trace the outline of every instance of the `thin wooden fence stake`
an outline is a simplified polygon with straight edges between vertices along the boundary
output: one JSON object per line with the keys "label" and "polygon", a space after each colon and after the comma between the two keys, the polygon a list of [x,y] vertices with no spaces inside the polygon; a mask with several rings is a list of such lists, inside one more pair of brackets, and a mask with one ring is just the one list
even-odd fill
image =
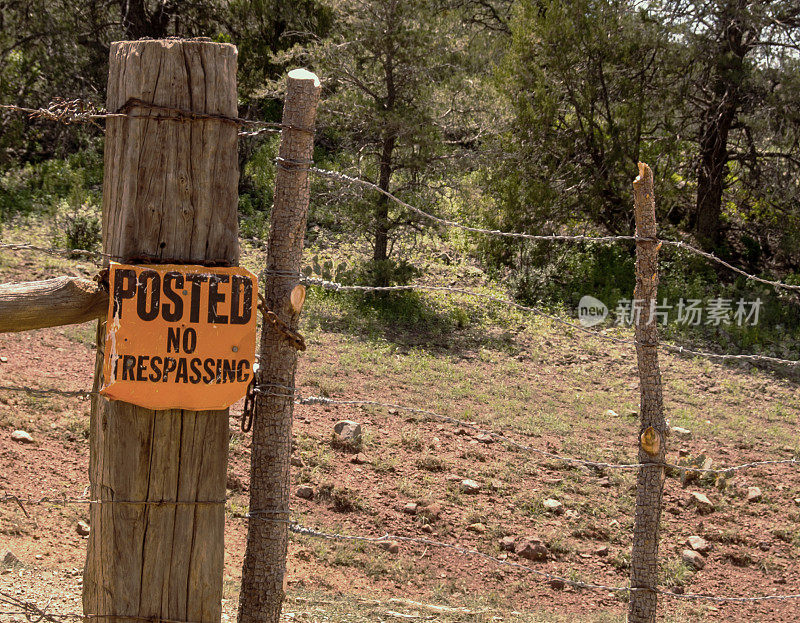
{"label": "thin wooden fence stake", "polygon": [[[105,501],[90,506],[91,523],[83,588],[84,614],[119,623],[148,619],[216,623],[220,622],[224,560],[224,508],[228,442],[228,410],[202,411],[152,411],[123,402],[94,397],[90,427],[90,499]],[[196,264],[222,259],[235,266],[239,257],[237,214],[238,199],[237,125],[214,119],[169,118],[170,112],[141,109],[130,115],[107,118],[103,196],[103,244],[105,253],[132,262],[141,257],[170,258]],[[118,42],[111,45],[107,108],[118,111],[133,98],[163,107],[178,108],[209,115],[237,116],[236,49],[233,45],[171,39]],[[94,389],[101,388],[105,321],[98,327],[98,352]],[[178,504],[115,504],[113,500],[182,502]]]}
{"label": "thin wooden fence stake", "polygon": [[[634,295],[635,335],[641,398],[639,444],[638,458],[640,463],[663,463],[666,455],[666,425],[663,408],[661,378],[658,360],[658,337],[656,309],[658,280],[658,252],[660,244],[656,239],[657,229],[656,224],[653,175],[651,170],[645,163],[639,163],[639,175],[633,183],[637,237],[653,239],[636,241],[636,285]],[[630,599],[628,622],[633,623],[655,623],[658,597],[654,590],[658,581],[658,560],[659,532],[665,471],[663,467],[643,467],[638,470],[635,519],[632,554],[631,584],[632,590]]]}
{"label": "thin wooden fence stake", "polygon": [[[274,324],[264,323],[260,352],[261,367],[257,379],[262,387],[277,387],[274,391],[266,390],[257,395],[252,428],[253,439],[251,455],[250,512],[254,514],[249,523],[238,616],[240,623],[278,623],[283,602],[288,536],[287,524],[259,519],[288,519],[290,446],[294,396],[285,387],[294,387],[298,351]],[[305,235],[310,192],[308,171],[313,154],[313,133],[320,90],[319,80],[313,73],[300,69],[289,72],[277,171],[275,194],[263,287],[267,308],[293,330],[297,329],[304,293],[296,289]]]}

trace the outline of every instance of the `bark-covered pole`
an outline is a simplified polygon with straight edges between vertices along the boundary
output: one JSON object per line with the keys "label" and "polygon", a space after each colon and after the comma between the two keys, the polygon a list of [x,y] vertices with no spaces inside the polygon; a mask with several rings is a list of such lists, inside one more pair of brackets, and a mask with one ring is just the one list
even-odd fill
{"label": "bark-covered pole", "polygon": [[[657,318],[654,312],[657,303],[658,269],[657,255],[660,245],[656,238],[656,224],[653,174],[645,163],[639,163],[639,175],[633,183],[637,237],[650,240],[636,240],[636,285],[634,294],[635,332],[641,400],[639,446],[638,458],[640,463],[664,463],[666,451],[666,425],[663,408],[661,380],[657,348],[658,343]],[[631,590],[628,622],[633,623],[654,623],[656,619],[657,599],[656,587],[658,578],[658,559],[659,529],[665,471],[663,466],[641,467],[638,473],[634,532],[632,553]]]}
{"label": "bark-covered pole", "polygon": [[[257,396],[252,427],[253,439],[251,457],[250,516],[239,606],[239,623],[278,622],[284,597],[284,581],[288,540],[288,525],[275,520],[288,520],[290,447],[294,396],[288,388],[293,388],[297,361],[297,350],[275,326],[264,322],[260,352],[261,368],[257,377],[258,384],[264,388]],[[300,69],[289,72],[282,123],[283,127],[278,160],[274,203],[271,216],[271,228],[263,287],[267,307],[293,329],[297,328],[303,296],[291,295],[298,281],[310,194],[308,169],[313,155],[313,133],[320,90],[319,79],[310,72]]]}

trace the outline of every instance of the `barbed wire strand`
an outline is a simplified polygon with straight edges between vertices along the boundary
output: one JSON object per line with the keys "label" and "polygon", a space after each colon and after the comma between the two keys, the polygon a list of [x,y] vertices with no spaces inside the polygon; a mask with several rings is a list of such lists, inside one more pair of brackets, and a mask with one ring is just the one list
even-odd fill
{"label": "barbed wire strand", "polygon": [[[601,590],[620,593],[637,591],[654,592],[669,598],[695,600],[705,600],[721,603],[740,603],[800,599],[800,594],[770,595],[751,597],[737,597],[719,596],[697,593],[677,593],[659,588],[653,588],[622,586],[611,586],[595,583],[572,580],[534,568],[524,564],[499,558],[475,549],[443,542],[427,538],[402,536],[387,534],[378,537],[324,532],[295,523],[290,523],[289,530],[295,534],[328,540],[364,542],[374,544],[380,544],[394,541],[447,549],[469,556],[478,557],[500,565],[520,569],[538,576],[546,580],[559,582],[577,589]],[[272,518],[264,517],[261,521],[274,522]]]}
{"label": "barbed wire strand", "polygon": [[[445,226],[456,228],[469,232],[500,237],[515,238],[540,241],[584,242],[654,241],[650,238],[627,235],[604,236],[566,235],[540,235],[481,228],[471,226],[455,221],[436,216],[406,202],[375,184],[366,180],[341,173],[317,167],[310,167],[311,172],[330,178],[369,188],[382,194],[399,205],[413,212],[422,217]],[[666,239],[658,239],[660,243],[682,249],[717,263],[750,280],[781,289],[800,292],[800,285],[789,284],[775,280],[769,280],[750,274],[718,257],[712,253],[701,250],[685,242]]]}
{"label": "barbed wire strand", "polygon": [[513,440],[505,435],[479,426],[471,422],[437,413],[430,410],[390,403],[386,403],[369,400],[337,400],[321,396],[311,396],[297,400],[297,404],[306,405],[336,405],[373,406],[410,412],[453,424],[457,426],[473,430],[481,434],[490,436],[517,449],[537,454],[552,460],[583,465],[587,467],[599,469],[629,470],[643,468],[662,467],[682,472],[705,473],[723,475],[750,468],[768,465],[800,465],[800,460],[795,458],[757,461],[747,463],[726,468],[705,468],[667,463],[652,462],[648,463],[630,463],[616,464],[560,455]]}
{"label": "barbed wire strand", "polygon": [[[423,291],[446,292],[480,298],[513,307],[521,311],[529,312],[599,339],[619,344],[653,346],[636,340],[613,337],[569,321],[553,314],[548,313],[538,307],[524,305],[511,300],[484,293],[457,287],[416,284],[391,286],[370,286],[348,285],[316,278],[306,277],[300,281],[308,285],[321,287],[326,290],[338,292],[382,292]],[[774,364],[796,366],[800,365],[800,361],[754,354],[719,354],[711,352],[694,350],[681,346],[660,342],[658,346],[677,353],[722,360],[761,361]]]}
{"label": "barbed wire strand", "polygon": [[[697,466],[655,462],[643,463],[612,463],[561,455],[516,441],[501,433],[481,427],[469,421],[441,414],[427,409],[363,399],[339,400],[321,396],[311,396],[305,397],[294,387],[277,384],[262,384],[254,386],[254,391],[262,395],[296,399],[295,404],[302,405],[373,406],[404,411],[414,413],[473,430],[481,434],[487,435],[519,450],[536,454],[552,460],[574,464],[578,464],[597,469],[631,470],[645,468],[661,467],[682,472],[724,475],[751,468],[772,465],[800,465],[800,461],[796,458],[755,461],[725,468],[704,468]],[[90,397],[100,393],[87,390],[75,390],[41,389],[24,386],[0,386],[0,391],[8,391],[28,393],[39,396],[56,395],[67,397]],[[14,495],[0,498],[0,502],[21,500]],[[81,499],[76,502],[91,503],[90,500]],[[50,502],[50,498],[43,498],[43,502]],[[281,392],[269,391],[280,388]],[[107,501],[99,500],[94,503],[103,503]],[[63,498],[52,498],[59,501]]]}

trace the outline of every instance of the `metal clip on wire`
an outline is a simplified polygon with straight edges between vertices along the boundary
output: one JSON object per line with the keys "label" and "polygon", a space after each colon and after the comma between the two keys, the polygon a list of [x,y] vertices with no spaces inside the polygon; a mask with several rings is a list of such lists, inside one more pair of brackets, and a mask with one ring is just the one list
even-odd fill
{"label": "metal clip on wire", "polygon": [[241,428],[242,432],[249,432],[252,427],[255,405],[255,391],[256,379],[254,375],[249,385],[248,386],[242,413]]}
{"label": "metal clip on wire", "polygon": [[302,351],[306,350],[306,346],[304,338],[300,333],[294,330],[282,320],[271,310],[267,307],[266,302],[263,296],[259,295],[259,309],[264,316],[265,320],[271,323],[290,343],[296,349]]}

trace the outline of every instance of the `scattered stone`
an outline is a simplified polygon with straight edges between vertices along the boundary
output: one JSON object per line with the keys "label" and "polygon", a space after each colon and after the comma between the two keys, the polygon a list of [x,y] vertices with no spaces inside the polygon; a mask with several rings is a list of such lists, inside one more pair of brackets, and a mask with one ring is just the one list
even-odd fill
{"label": "scattered stone", "polygon": [[301,485],[295,490],[295,495],[300,498],[309,500],[313,498],[314,494],[314,490],[311,486],[305,485]]}
{"label": "scattered stone", "polygon": [[597,483],[599,487],[605,488],[609,488],[613,485],[608,477],[604,477],[599,479]]}
{"label": "scattered stone", "polygon": [[358,465],[362,465],[368,463],[368,457],[364,453],[360,452],[351,459],[351,463]]}
{"label": "scattered stone", "polygon": [[526,539],[516,544],[514,551],[515,554],[523,558],[534,561],[539,561],[546,560],[549,554],[548,550],[544,543],[537,539]]}
{"label": "scattered stone", "polygon": [[703,538],[699,536],[691,536],[687,539],[686,543],[691,549],[702,554],[707,554],[711,549],[711,544]]}
{"label": "scattered stone", "polygon": [[466,436],[470,434],[469,430],[463,427],[460,427],[456,429],[454,433],[455,435]]}
{"label": "scattered stone", "polygon": [[76,525],[76,531],[78,535],[83,536],[88,536],[90,533],[90,527],[88,523],[82,520],[79,520]]}
{"label": "scattered stone", "polygon": [[609,547],[604,545],[596,548],[593,553],[597,556],[600,557],[604,557],[608,556],[609,552]]}
{"label": "scattered stone", "polygon": [[440,504],[436,503],[433,503],[426,506],[417,509],[417,514],[421,516],[430,522],[433,522],[440,518],[442,512],[442,508]]}
{"label": "scattered stone", "polygon": [[687,549],[682,552],[682,561],[696,570],[700,570],[704,568],[705,564],[705,561],[702,555],[697,552],[693,550]]}
{"label": "scattered stone", "polygon": [[800,497],[794,499],[794,503],[799,506],[800,506]]}
{"label": "scattered stone", "polygon": [[516,542],[515,538],[512,536],[504,536],[499,542],[501,550],[506,551],[514,551]]}
{"label": "scattered stone", "polygon": [[4,356],[0,356],[0,363],[6,363],[8,362],[8,358]]}
{"label": "scattered stone", "polygon": [[243,485],[239,477],[234,474],[229,473],[226,478],[226,488],[231,491],[239,491],[243,490]]}
{"label": "scattered stone", "polygon": [[359,423],[349,420],[342,420],[335,423],[334,428],[334,433],[338,441],[349,444],[358,444],[361,440],[362,431],[361,426]]}
{"label": "scattered stone", "polygon": [[684,457],[688,456],[689,452],[688,449],[686,449],[682,448],[678,450],[678,456],[680,457]]}
{"label": "scattered stone", "polygon": [[291,457],[290,462],[291,466],[301,468],[305,466],[303,460],[299,457]]}
{"label": "scattered stone", "polygon": [[761,500],[763,496],[762,492],[760,488],[755,486],[750,486],[752,487],[748,487],[747,494],[746,498],[747,502],[752,503],[757,502]]}
{"label": "scattered stone", "polygon": [[681,440],[691,440],[692,436],[691,431],[685,428],[679,427],[671,427],[671,433],[677,438]]}
{"label": "scattered stone", "polygon": [[615,410],[609,409],[604,412],[604,417],[616,418],[620,416],[614,411]]}
{"label": "scattered stone", "polygon": [[466,479],[461,481],[460,485],[460,489],[462,493],[469,494],[477,494],[481,489],[481,485],[475,481],[470,479]]}
{"label": "scattered stone", "polygon": [[423,532],[429,533],[433,533],[433,528],[432,526],[428,524],[424,524],[421,529],[422,529]]}
{"label": "scattered stone", "polygon": [[563,580],[557,578],[553,578],[549,580],[549,585],[552,589],[557,590],[563,590],[565,586],[565,584]]}
{"label": "scattered stone", "polygon": [[704,514],[712,513],[715,509],[713,504],[705,494],[697,492],[691,492],[692,501],[696,507],[699,513]]}
{"label": "scattered stone", "polygon": [[567,509],[564,514],[567,519],[575,520],[579,517],[579,513],[575,510],[569,509]]}
{"label": "scattered stone", "polygon": [[544,500],[542,504],[547,511],[555,514],[561,514],[565,511],[563,505],[560,501],[551,498]]}
{"label": "scattered stone", "polygon": [[20,564],[18,557],[9,549],[5,549],[0,552],[0,558],[2,559],[2,563],[6,566],[14,566]]}
{"label": "scattered stone", "polygon": [[27,444],[31,444],[35,442],[31,435],[27,432],[23,430],[16,430],[11,433],[11,439],[20,443]]}
{"label": "scattered stone", "polygon": [[480,534],[484,534],[488,528],[482,523],[478,522],[479,523],[474,523],[468,526],[467,525],[467,530],[473,532]]}
{"label": "scattered stone", "polygon": [[378,543],[379,547],[384,550],[392,554],[398,554],[400,545],[397,541],[383,541]]}
{"label": "scattered stone", "polygon": [[481,443],[490,444],[494,442],[494,438],[489,434],[484,433],[477,435],[473,438]]}
{"label": "scattered stone", "polygon": [[403,512],[410,515],[416,515],[418,511],[419,505],[413,502],[405,504],[403,508]]}

